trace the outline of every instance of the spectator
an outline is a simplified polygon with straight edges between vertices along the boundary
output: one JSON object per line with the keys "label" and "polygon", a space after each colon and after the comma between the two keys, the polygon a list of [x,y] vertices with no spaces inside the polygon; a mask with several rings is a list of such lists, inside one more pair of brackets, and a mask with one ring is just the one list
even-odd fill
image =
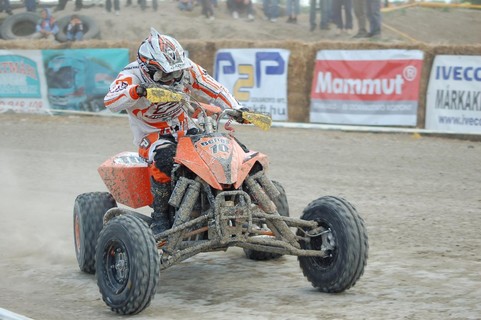
{"label": "spectator", "polygon": [[177,6],[179,10],[184,11],[192,11],[193,7],[193,3],[192,0],[179,0]]}
{"label": "spectator", "polygon": [[202,13],[206,18],[210,20],[214,20],[214,14],[213,9],[214,3],[211,1],[213,0],[201,0],[202,12]]}
{"label": "spectator", "polygon": [[[329,24],[331,20],[332,10],[331,11],[332,4],[332,0],[320,0],[320,30],[329,30]],[[310,0],[310,31],[314,31],[316,27],[316,16],[317,4],[317,0]]]}
{"label": "spectator", "polygon": [[367,1],[365,0],[353,0],[354,8],[354,13],[356,17],[358,26],[358,30],[357,34],[352,38],[363,38],[368,37],[368,33],[366,27],[366,13]]}
{"label": "spectator", "polygon": [[279,7],[278,0],[263,0],[263,10],[266,17],[269,21],[273,22],[277,21],[277,19],[279,15]]}
{"label": "spectator", "polygon": [[38,22],[36,26],[36,32],[32,36],[32,38],[37,39],[46,39],[55,40],[55,35],[59,32],[59,28],[56,21],[52,16],[49,8],[45,8],[41,10],[41,18]]}
{"label": "spectator", "polygon": [[368,35],[368,37],[376,37],[380,35],[381,33],[381,0],[367,0],[367,11],[366,11],[370,26],[370,31]]}
{"label": "spectator", "polygon": [[251,0],[227,0],[227,6],[229,11],[234,19],[238,19],[239,17],[239,13],[242,12],[246,12],[249,21],[253,21],[254,19],[254,12],[252,2]]}
{"label": "spectator", "polygon": [[83,24],[79,16],[74,14],[75,15],[72,15],[69,23],[67,27],[67,33],[66,31],[67,40],[70,41],[79,41],[83,40],[84,31]]}
{"label": "spectator", "polygon": [[287,0],[286,5],[286,13],[288,17],[287,23],[297,23],[297,16],[299,15],[300,11],[300,0]]}
{"label": "spectator", "polygon": [[[137,6],[138,4],[143,12],[147,7],[146,0],[137,0]],[[152,0],[152,9],[155,11],[157,11],[158,5],[158,1],[156,0]],[[125,7],[131,6],[132,4],[132,0],[127,0]]]}
{"label": "spectator", "polygon": [[[337,35],[339,35],[343,32],[346,32],[347,34],[351,34],[353,28],[352,9],[352,0],[333,0],[333,13],[334,21],[337,26]],[[344,15],[342,14],[344,10]]]}
{"label": "spectator", "polygon": [[0,0],[0,12],[3,12],[5,9],[5,11],[8,15],[12,15],[13,13],[11,9],[10,0]]}
{"label": "spectator", "polygon": [[24,0],[25,7],[28,13],[29,12],[36,12],[37,5],[36,0]]}
{"label": "spectator", "polygon": [[65,9],[66,4],[68,0],[59,0],[56,7],[54,8],[54,12],[61,11]]}
{"label": "spectator", "polygon": [[[68,0],[59,0],[56,7],[54,8],[54,12],[65,10],[66,4]],[[80,11],[83,7],[83,0],[75,0],[75,6],[74,11]],[[95,2],[96,3],[100,5],[100,1],[102,0],[94,0],[92,1],[95,6]],[[24,0],[27,1],[29,0]]]}
{"label": "spectator", "polygon": [[[120,14],[120,0],[113,0],[113,3],[115,14],[118,15]],[[106,0],[106,8],[107,12],[111,12],[112,6],[112,0]]]}
{"label": "spectator", "polygon": [[74,11],[80,11],[82,9],[83,5],[82,1],[84,0],[75,0],[75,7]]}

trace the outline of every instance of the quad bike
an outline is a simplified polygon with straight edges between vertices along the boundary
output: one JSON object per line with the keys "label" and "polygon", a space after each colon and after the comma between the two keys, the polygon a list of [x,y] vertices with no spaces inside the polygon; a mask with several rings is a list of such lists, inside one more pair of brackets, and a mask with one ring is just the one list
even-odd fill
{"label": "quad bike", "polygon": [[[83,193],[76,198],[74,208],[74,232],[76,255],[80,270],[87,273],[95,273],[100,292],[105,303],[118,314],[136,314],[145,309],[150,303],[156,292],[160,271],[202,252],[225,250],[233,246],[242,247],[248,259],[257,260],[277,259],[283,255],[296,255],[304,276],[322,292],[337,293],[351,288],[363,273],[368,258],[368,240],[364,222],[352,205],[342,198],[325,196],[311,202],[304,210],[300,218],[290,217],[286,194],[281,184],[267,178],[268,157],[260,152],[249,150],[234,138],[230,124],[233,119],[247,121],[266,130],[272,123],[269,115],[231,109],[225,110],[198,102],[187,94],[169,91],[164,88],[148,88],[147,98],[153,102],[174,101],[181,103],[197,127],[195,132],[179,137],[172,179],[172,193],[169,201],[173,228],[155,235],[150,228],[151,218],[132,209],[152,205],[148,165],[137,153],[123,152],[106,161],[97,169],[110,192]],[[221,124],[227,129],[225,133],[218,132]]]}

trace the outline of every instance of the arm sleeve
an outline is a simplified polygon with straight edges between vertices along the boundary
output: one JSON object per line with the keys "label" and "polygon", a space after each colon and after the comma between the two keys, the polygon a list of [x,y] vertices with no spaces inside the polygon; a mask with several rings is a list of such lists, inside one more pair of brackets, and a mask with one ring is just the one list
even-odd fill
{"label": "arm sleeve", "polygon": [[111,84],[108,92],[104,98],[104,106],[113,112],[117,112],[128,109],[136,104],[139,97],[136,91],[139,82],[136,78],[131,75],[124,74],[120,73],[116,80]]}
{"label": "arm sleeve", "polygon": [[232,108],[236,109],[240,108],[240,104],[230,92],[221,84],[208,74],[206,70],[197,64],[191,61],[192,66],[190,70],[190,84],[194,92],[198,95],[207,100],[208,103],[213,104],[222,108]]}

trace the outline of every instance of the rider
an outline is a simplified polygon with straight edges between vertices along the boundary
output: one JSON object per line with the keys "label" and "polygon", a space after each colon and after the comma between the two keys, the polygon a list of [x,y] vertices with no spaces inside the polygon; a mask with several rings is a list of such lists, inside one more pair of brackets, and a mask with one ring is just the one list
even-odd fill
{"label": "rider", "polygon": [[219,107],[241,109],[238,102],[227,89],[210,76],[203,68],[190,60],[177,40],[169,36],[160,34],[152,27],[149,37],[144,40],[139,47],[136,60],[124,67],[110,87],[109,91],[104,99],[105,106],[113,112],[126,111],[128,115],[131,129],[134,137],[134,144],[139,147],[139,155],[147,160],[149,167],[152,194],[154,198],[151,228],[155,234],[165,231],[172,226],[169,215],[169,207],[168,202],[171,192],[171,174],[174,164],[173,160],[176,150],[176,142],[178,137],[183,135],[192,127],[184,110],[178,102],[169,102],[153,103],[146,99],[147,88],[156,85],[167,86],[176,91],[181,91],[194,94]]}

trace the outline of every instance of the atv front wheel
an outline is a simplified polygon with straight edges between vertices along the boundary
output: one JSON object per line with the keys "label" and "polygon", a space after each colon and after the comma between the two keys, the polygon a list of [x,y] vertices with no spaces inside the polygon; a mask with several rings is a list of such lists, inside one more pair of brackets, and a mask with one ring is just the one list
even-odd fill
{"label": "atv front wheel", "polygon": [[301,248],[309,250],[321,250],[328,254],[324,257],[313,257],[299,256],[298,260],[303,273],[312,284],[322,292],[337,293],[344,291],[355,285],[356,281],[360,278],[364,271],[368,256],[368,238],[364,223],[354,207],[346,200],[334,197],[326,196],[311,202],[304,210],[301,219],[315,221],[325,230],[316,235],[306,236],[305,231],[301,230],[296,231],[298,236],[307,237],[307,241],[300,241]]}
{"label": "atv front wheel", "polygon": [[[286,193],[284,187],[277,181],[272,181],[276,187],[280,194],[277,198],[273,200],[273,201],[277,208],[278,213],[282,216],[289,217],[289,208]],[[244,254],[245,252],[246,257],[252,260],[262,261],[276,259],[280,258],[283,255],[275,253],[266,252],[249,249],[244,249]]]}
{"label": "atv front wheel", "polygon": [[78,195],[75,201],[73,213],[74,236],[76,256],[80,270],[91,274],[95,273],[95,249],[97,242],[98,236],[103,226],[103,217],[107,210],[117,206],[116,202],[110,193],[106,192],[92,192]]}
{"label": "atv front wheel", "polygon": [[97,277],[97,283],[104,302],[116,313],[127,315],[139,313],[149,305],[156,292],[156,288],[160,274],[160,258],[152,232],[146,223],[133,215],[126,214],[112,218],[106,225],[101,232],[98,239],[96,259]]}

